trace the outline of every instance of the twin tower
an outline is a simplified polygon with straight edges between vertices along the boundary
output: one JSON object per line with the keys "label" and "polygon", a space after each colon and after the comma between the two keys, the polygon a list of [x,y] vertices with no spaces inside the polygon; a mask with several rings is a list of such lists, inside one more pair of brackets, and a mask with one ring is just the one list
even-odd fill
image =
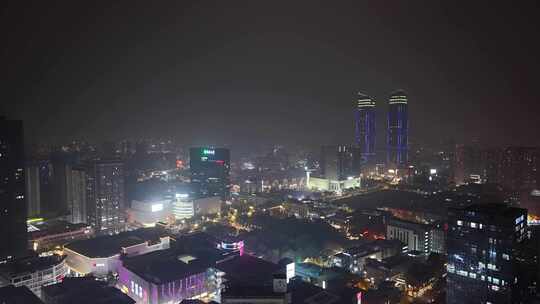
{"label": "twin tower", "polygon": [[[386,130],[386,164],[388,168],[397,168],[406,165],[408,160],[408,128],[409,124],[408,115],[408,102],[407,95],[402,91],[396,91],[389,97]],[[360,151],[363,164],[374,164],[380,160],[376,156],[376,115],[375,111],[376,103],[372,98],[362,93],[358,93],[357,106],[355,113],[355,142]]]}

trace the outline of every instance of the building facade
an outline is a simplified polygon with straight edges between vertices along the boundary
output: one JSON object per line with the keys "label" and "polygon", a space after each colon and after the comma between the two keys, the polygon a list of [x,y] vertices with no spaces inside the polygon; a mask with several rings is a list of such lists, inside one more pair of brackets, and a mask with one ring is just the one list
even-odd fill
{"label": "building facade", "polygon": [[197,147],[195,148],[190,148],[190,159],[191,181],[197,197],[219,196],[224,200],[229,199],[230,193],[230,150],[223,148]]}
{"label": "building facade", "polygon": [[116,160],[97,160],[88,164],[86,184],[88,223],[94,227],[96,234],[113,234],[121,232],[125,229],[125,199],[124,176],[124,166],[123,162]]}
{"label": "building facade", "polygon": [[39,165],[31,163],[26,166],[25,178],[26,186],[26,193],[27,211],[28,217],[34,217],[38,216],[41,212],[41,195],[40,182]]}
{"label": "building facade", "polygon": [[86,172],[84,168],[80,167],[71,167],[70,170],[69,189],[68,187],[69,197],[68,203],[67,205],[69,213],[68,217],[68,221],[75,224],[80,223],[87,223],[88,219],[87,210],[87,187],[86,183],[87,181]]}
{"label": "building facade", "polygon": [[189,219],[195,215],[194,201],[190,198],[188,194],[177,194],[172,204],[172,209],[175,219],[180,220],[185,219]]}
{"label": "building facade", "polygon": [[375,105],[375,101],[370,97],[361,93],[358,93],[357,106],[355,113],[355,142],[359,149],[362,163],[366,164],[374,161],[376,145],[376,124]]}
{"label": "building facade", "polygon": [[449,224],[447,248],[448,259],[447,270],[447,303],[489,303],[493,304],[504,303],[520,303],[520,293],[519,288],[522,277],[518,272],[517,247],[526,240],[527,218],[527,211],[523,209],[508,207],[502,204],[487,204],[483,205],[474,205],[461,209],[449,209]]}
{"label": "building facade", "polygon": [[27,228],[26,224],[27,214],[27,205],[25,199],[25,187],[23,126],[22,121],[7,120],[0,116],[0,179],[3,183],[0,183],[0,231],[4,232],[2,243],[0,247],[0,263],[25,254],[27,246]]}
{"label": "building facade", "polygon": [[408,110],[408,99],[406,94],[401,91],[397,91],[390,96],[389,101],[389,105],[387,121],[387,163],[389,167],[399,167],[407,164],[408,160],[408,131],[409,127]]}
{"label": "building facade", "polygon": [[26,286],[36,295],[41,298],[41,287],[55,284],[63,280],[67,273],[67,269],[65,261],[65,256],[54,256],[40,257],[32,257],[16,260],[0,268],[0,280],[3,286],[10,285],[14,285],[15,287]]}

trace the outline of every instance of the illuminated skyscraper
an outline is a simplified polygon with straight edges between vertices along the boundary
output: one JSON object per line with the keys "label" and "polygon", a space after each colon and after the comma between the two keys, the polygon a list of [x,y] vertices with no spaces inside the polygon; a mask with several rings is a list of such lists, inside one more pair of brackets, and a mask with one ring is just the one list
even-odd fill
{"label": "illuminated skyscraper", "polygon": [[86,175],[86,193],[87,197],[86,201],[88,214],[88,223],[92,225],[97,233],[106,234],[113,234],[121,232],[125,229],[125,204],[124,171],[124,165],[122,161],[114,160],[94,160],[87,166]]}
{"label": "illuminated skyscraper", "polygon": [[2,182],[0,184],[0,230],[3,235],[2,243],[0,246],[0,264],[5,261],[11,259],[24,255],[26,253],[27,241],[27,228],[26,224],[27,214],[27,205],[25,202],[25,186],[23,128],[22,121],[7,120],[0,116],[0,179]]}
{"label": "illuminated skyscraper", "polygon": [[396,166],[396,167],[407,164],[408,159],[408,128],[409,124],[408,117],[408,102],[407,95],[402,91],[397,91],[390,96],[387,123],[387,164],[390,166]]}
{"label": "illuminated skyscraper", "polygon": [[230,169],[230,150],[223,148],[198,147],[190,149],[190,160],[191,180],[196,196],[200,197],[219,196],[224,200],[228,199],[229,195],[230,179],[229,175]]}
{"label": "illuminated skyscraper", "polygon": [[375,155],[376,133],[375,101],[370,97],[362,93],[358,93],[357,107],[355,113],[355,141],[360,151],[362,163],[367,163],[373,160]]}

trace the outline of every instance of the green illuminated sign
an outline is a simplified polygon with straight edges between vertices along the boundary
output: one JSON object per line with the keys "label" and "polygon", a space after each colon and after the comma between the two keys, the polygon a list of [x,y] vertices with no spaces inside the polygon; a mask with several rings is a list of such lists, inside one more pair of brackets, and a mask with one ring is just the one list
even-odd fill
{"label": "green illuminated sign", "polygon": [[211,149],[203,149],[202,153],[204,154],[202,155],[215,155],[215,150]]}

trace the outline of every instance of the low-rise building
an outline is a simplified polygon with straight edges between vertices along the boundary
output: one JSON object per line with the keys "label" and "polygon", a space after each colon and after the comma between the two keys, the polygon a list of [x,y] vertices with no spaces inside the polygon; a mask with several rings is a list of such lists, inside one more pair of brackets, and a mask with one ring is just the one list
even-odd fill
{"label": "low-rise building", "polygon": [[53,256],[39,257],[34,256],[18,259],[3,265],[0,268],[0,282],[1,286],[12,285],[16,287],[26,286],[36,295],[41,298],[41,287],[61,282],[67,274],[67,269],[64,256],[51,255]]}
{"label": "low-rise building", "polygon": [[34,229],[29,233],[29,245],[35,252],[45,252],[54,250],[56,246],[62,246],[69,242],[72,242],[76,240],[87,239],[94,236],[93,228],[90,225],[82,223],[74,224],[64,221],[53,221],[51,222],[44,222],[40,224],[34,224],[32,225]]}
{"label": "low-rise building", "polygon": [[66,262],[69,268],[70,273],[75,276],[83,276],[91,274],[98,277],[106,276],[109,273],[116,273],[119,266],[121,256],[134,256],[154,251],[167,249],[170,248],[171,237],[156,228],[142,228],[134,231],[126,232],[115,235],[102,236],[92,239],[76,241],[68,244],[64,247],[64,252],[67,256]]}
{"label": "low-rise building", "polygon": [[213,267],[213,261],[207,259],[185,254],[180,255],[174,250],[166,250],[146,254],[124,259],[118,270],[118,288],[128,295],[138,303],[152,304],[169,303],[178,303],[185,299],[200,298],[206,297],[211,298],[218,296],[221,285],[217,271]]}
{"label": "low-rise building", "polygon": [[164,199],[166,200],[142,200],[144,201],[134,200],[131,202],[131,206],[128,210],[128,221],[132,224],[137,224],[143,227],[153,227],[156,223],[160,221],[165,222],[172,216],[171,204],[170,200]]}
{"label": "low-rise building", "polygon": [[53,285],[47,286],[42,289],[42,298],[45,304],[70,304],[74,303],[81,304],[135,304],[136,302],[116,288],[108,285],[102,281],[98,281],[92,277],[83,277],[79,278],[66,278],[63,282]]}
{"label": "low-rise building", "polygon": [[0,288],[0,303],[5,304],[44,304],[41,300],[25,286],[16,287],[12,285],[8,285]]}

